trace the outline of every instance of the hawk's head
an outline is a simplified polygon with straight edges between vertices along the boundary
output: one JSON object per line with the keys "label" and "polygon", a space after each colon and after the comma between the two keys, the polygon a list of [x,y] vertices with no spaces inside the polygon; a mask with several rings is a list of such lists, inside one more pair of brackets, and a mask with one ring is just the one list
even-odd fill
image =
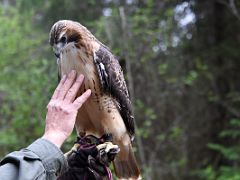
{"label": "hawk's head", "polygon": [[50,44],[53,48],[54,51],[57,58],[59,58],[64,48],[65,49],[73,45],[77,48],[80,49],[81,47],[85,48],[87,54],[89,54],[89,48],[91,40],[95,41],[96,39],[86,27],[77,22],[69,20],[61,20],[57,22],[52,26],[49,36],[49,40]]}

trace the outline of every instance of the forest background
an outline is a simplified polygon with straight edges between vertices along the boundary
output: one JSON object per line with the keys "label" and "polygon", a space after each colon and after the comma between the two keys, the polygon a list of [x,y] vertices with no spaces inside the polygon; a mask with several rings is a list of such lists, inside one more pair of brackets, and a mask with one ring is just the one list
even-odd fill
{"label": "forest background", "polygon": [[[0,0],[0,144],[0,158],[4,157],[8,152],[25,147],[43,134],[46,106],[57,83],[57,72],[56,61],[48,42],[48,33],[53,23],[60,19],[69,19],[78,21],[85,26],[102,42],[111,48],[114,54],[118,56],[126,77],[133,104],[137,126],[137,133],[134,145],[137,157],[145,180],[172,180],[201,179],[216,180],[240,180],[240,59],[240,0],[190,0],[186,1],[166,0],[72,0]],[[70,148],[75,138],[75,134],[64,144],[63,151]]]}

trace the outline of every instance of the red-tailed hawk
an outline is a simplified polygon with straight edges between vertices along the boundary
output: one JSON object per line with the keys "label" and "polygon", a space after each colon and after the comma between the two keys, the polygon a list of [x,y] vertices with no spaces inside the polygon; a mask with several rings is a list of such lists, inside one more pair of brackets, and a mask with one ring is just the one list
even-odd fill
{"label": "red-tailed hawk", "polygon": [[131,142],[134,137],[134,120],[131,108],[131,104],[128,92],[122,71],[118,61],[112,54],[106,46],[99,41],[83,26],[80,23],[68,20],[61,20],[54,24],[50,32],[50,43],[54,50],[57,60],[60,79],[63,74],[69,73],[72,69],[76,70],[78,74],[83,74],[85,77],[83,85],[79,91],[79,95],[87,89],[91,89],[92,95],[79,111],[76,122],[76,127],[78,134],[91,134],[100,137],[104,134],[109,133],[113,134],[113,143],[118,145],[120,147],[120,151],[113,162],[116,176],[121,179],[140,179],[140,173],[132,148]]}

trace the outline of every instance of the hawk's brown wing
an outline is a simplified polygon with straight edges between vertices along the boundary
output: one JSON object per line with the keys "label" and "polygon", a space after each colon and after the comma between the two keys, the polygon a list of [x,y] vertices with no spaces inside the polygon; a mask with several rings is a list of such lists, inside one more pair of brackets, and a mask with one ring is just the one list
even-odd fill
{"label": "hawk's brown wing", "polygon": [[132,111],[131,101],[130,101],[128,92],[126,84],[121,67],[116,57],[114,57],[110,51],[105,47],[101,45],[100,49],[95,53],[94,58],[95,63],[97,68],[99,77],[102,87],[103,91],[108,94],[115,98],[118,104],[119,111],[124,121],[126,127],[131,138],[132,139],[133,139],[135,131],[134,119]]}

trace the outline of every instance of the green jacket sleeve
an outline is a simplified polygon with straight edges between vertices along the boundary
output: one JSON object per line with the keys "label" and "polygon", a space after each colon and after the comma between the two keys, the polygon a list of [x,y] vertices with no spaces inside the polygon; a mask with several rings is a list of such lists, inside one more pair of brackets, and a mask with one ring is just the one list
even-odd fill
{"label": "green jacket sleeve", "polygon": [[19,151],[16,151],[9,154],[0,162],[0,179],[9,180],[52,180],[56,179],[57,175],[61,174],[65,171],[67,167],[67,163],[65,159],[63,154],[60,149],[50,142],[44,139],[38,139],[28,147]]}

